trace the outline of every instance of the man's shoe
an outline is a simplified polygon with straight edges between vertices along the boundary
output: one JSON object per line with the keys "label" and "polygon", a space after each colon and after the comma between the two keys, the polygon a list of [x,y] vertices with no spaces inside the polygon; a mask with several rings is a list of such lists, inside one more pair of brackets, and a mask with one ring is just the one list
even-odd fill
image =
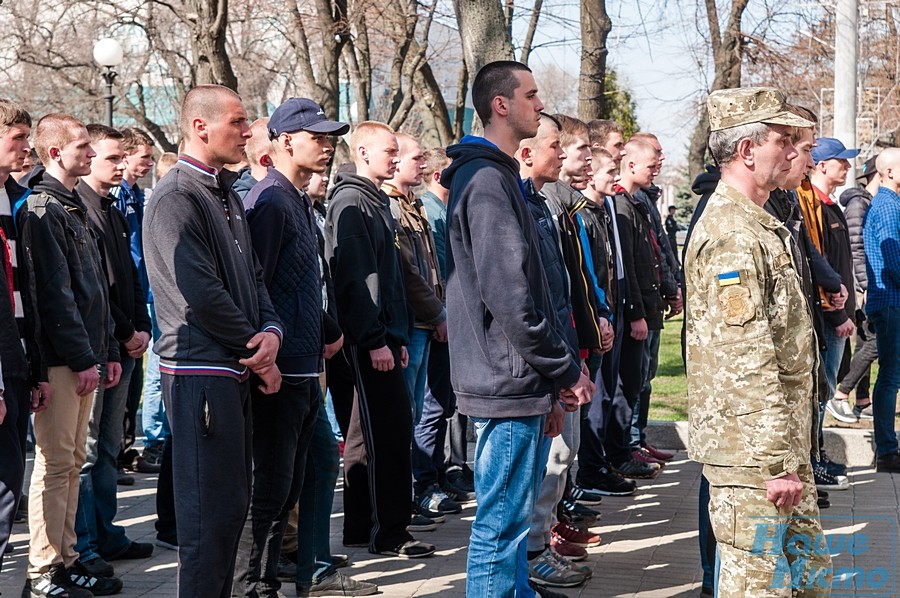
{"label": "man's shoe", "polygon": [[822,496],[820,493],[817,497],[817,506],[820,510],[830,508],[831,504],[827,496]]}
{"label": "man's shoe", "polygon": [[539,598],[568,598],[567,595],[560,592],[556,592],[544,586],[538,584],[531,580],[529,580],[528,584]]}
{"label": "man's shoe", "polygon": [[587,531],[581,530],[564,522],[557,522],[551,529],[551,536],[558,536],[569,542],[585,548],[597,546],[601,543],[601,536]]}
{"label": "man's shoe", "polygon": [[593,571],[591,567],[587,565],[579,565],[574,563],[573,560],[562,555],[554,549],[551,552],[555,559],[564,566],[576,571],[584,575],[586,579],[590,579],[593,575]]}
{"label": "man's shoe", "polygon": [[474,473],[468,469],[462,470],[456,469],[447,473],[447,479],[451,484],[464,490],[473,492],[475,491],[474,484]]}
{"label": "man's shoe", "polygon": [[304,584],[296,584],[297,597],[302,598],[320,596],[365,596],[374,594],[378,592],[378,586],[373,583],[356,580],[338,571],[336,571],[319,582],[310,585]]}
{"label": "man's shoe", "polygon": [[555,587],[574,587],[583,584],[587,579],[585,575],[567,566],[556,558],[548,547],[544,552],[534,559],[528,561],[529,569],[529,579],[539,585]]}
{"label": "man's shoe", "polygon": [[277,576],[278,580],[286,582],[294,582],[296,578],[296,570],[297,566],[295,562],[291,562],[284,554],[280,554],[277,569]]}
{"label": "man's shoe", "polygon": [[427,532],[436,530],[438,524],[433,520],[420,514],[414,514],[411,518],[410,523],[406,529],[410,532]]}
{"label": "man's shoe", "polygon": [[595,506],[601,504],[602,500],[602,496],[598,493],[589,491],[576,484],[572,484],[569,494],[571,498],[580,504],[587,506]]}
{"label": "man's shoe", "polygon": [[825,490],[846,490],[850,486],[847,476],[832,476],[822,464],[813,465],[814,480],[817,488],[821,488]]}
{"label": "man's shoe", "polygon": [[336,569],[347,567],[350,564],[348,555],[340,554],[332,554],[331,560],[332,562],[332,566]]}
{"label": "man's shoe", "polygon": [[392,549],[377,551],[378,554],[393,556],[406,559],[430,557],[435,551],[434,545],[415,540],[410,540]]}
{"label": "man's shoe", "polygon": [[701,587],[700,598],[714,598],[714,588],[707,586]]}
{"label": "man's shoe", "polygon": [[159,473],[161,469],[162,460],[164,449],[164,442],[146,447],[141,456],[136,459],[136,471],[143,473]]}
{"label": "man's shoe", "polygon": [[460,505],[441,490],[437,484],[431,484],[423,493],[416,497],[416,503],[420,506],[432,511],[436,511],[447,514],[453,514],[460,513],[462,509]]}
{"label": "man's shoe", "polygon": [[458,486],[448,480],[440,485],[441,489],[451,498],[461,504],[475,502],[476,500],[476,495],[474,490],[467,490],[460,486]]}
{"label": "man's shoe", "polygon": [[587,558],[587,552],[585,548],[567,541],[561,537],[556,535],[551,535],[551,546],[557,554],[573,561],[581,561]]}
{"label": "man's shoe", "polygon": [[663,462],[668,462],[675,458],[676,452],[656,448],[649,444],[645,442],[643,446],[644,449],[655,458]]}
{"label": "man's shoe", "polygon": [[563,499],[557,506],[557,519],[568,523],[583,530],[594,526],[602,515],[598,511],[577,503],[572,500]]}
{"label": "man's shoe", "polygon": [[158,536],[157,537],[154,542],[155,545],[169,550],[178,550],[178,545],[177,538],[165,538]]}
{"label": "man's shoe", "polygon": [[896,452],[885,455],[878,456],[876,460],[876,472],[893,473],[900,473],[900,452]]}
{"label": "man's shoe", "polygon": [[417,504],[413,504],[412,513],[414,516],[419,515],[430,519],[436,523],[441,524],[446,522],[447,517],[443,512],[431,510]]}
{"label": "man's shoe", "polygon": [[625,478],[638,479],[652,479],[656,477],[661,470],[661,465],[657,463],[646,463],[638,461],[633,458],[618,465],[614,465],[613,469],[616,473]]}
{"label": "man's shoe", "polygon": [[81,569],[97,577],[111,577],[115,575],[113,566],[102,558],[98,556],[90,560],[78,559]]}
{"label": "man's shoe", "polygon": [[832,398],[826,402],[825,409],[830,414],[837,420],[844,423],[856,423],[858,418],[849,404],[849,400]]}
{"label": "man's shoe", "polygon": [[664,462],[652,456],[647,450],[642,447],[638,448],[631,451],[632,459],[642,463],[649,464],[656,464],[662,466]]}
{"label": "man's shoe", "polygon": [[831,476],[845,476],[847,471],[846,465],[836,462],[831,460],[825,452],[821,450],[820,455],[820,460],[816,463],[822,465]]}
{"label": "man's shoe", "polygon": [[36,578],[27,581],[22,595],[32,598],[92,598],[94,594],[88,591],[72,585],[65,567],[61,563],[53,566],[46,572]]}
{"label": "man's shoe", "polygon": [[870,403],[862,407],[855,405],[853,409],[854,413],[860,421],[864,420],[869,421],[874,420],[872,404]]}
{"label": "man's shoe", "polygon": [[598,472],[584,473],[580,471],[577,480],[580,487],[587,492],[608,496],[628,496],[634,494],[637,488],[636,484],[632,481],[628,480],[606,468],[601,468]]}
{"label": "man's shoe", "polygon": [[133,476],[125,472],[125,470],[120,468],[117,473],[117,485],[130,486],[134,485],[135,481]]}
{"label": "man's shoe", "polygon": [[141,543],[132,541],[124,552],[108,560],[127,560],[144,559],[150,557],[153,552],[153,544],[149,543]]}
{"label": "man's shoe", "polygon": [[70,586],[85,590],[96,596],[105,596],[117,594],[122,590],[123,586],[122,582],[119,578],[113,577],[98,577],[83,569],[77,560],[74,565],[68,569],[67,573],[69,578]]}

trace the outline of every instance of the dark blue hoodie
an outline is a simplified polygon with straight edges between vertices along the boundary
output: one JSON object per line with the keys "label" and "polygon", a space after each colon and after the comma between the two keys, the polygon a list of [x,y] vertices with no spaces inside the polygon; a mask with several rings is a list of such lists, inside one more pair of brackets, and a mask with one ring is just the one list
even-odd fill
{"label": "dark blue hoodie", "polygon": [[458,399],[460,412],[470,416],[489,418],[523,417],[547,414],[560,388],[570,387],[578,380],[581,369],[569,350],[556,313],[542,264],[537,233],[527,205],[517,162],[483,138],[467,137],[446,151],[453,162],[443,173],[441,183],[450,190],[447,220],[449,242],[447,304],[452,383]]}

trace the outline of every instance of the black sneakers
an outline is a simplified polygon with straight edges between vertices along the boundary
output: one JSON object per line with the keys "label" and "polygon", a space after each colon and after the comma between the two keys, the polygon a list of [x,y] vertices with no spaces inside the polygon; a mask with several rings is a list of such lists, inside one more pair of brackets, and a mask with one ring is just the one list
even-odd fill
{"label": "black sneakers", "polygon": [[410,540],[392,549],[377,551],[378,554],[393,556],[406,559],[430,557],[435,551],[434,545],[415,540]]}
{"label": "black sneakers", "polygon": [[123,553],[109,559],[110,560],[129,560],[149,558],[153,552],[153,544],[149,543],[141,543],[132,541]]}
{"label": "black sneakers", "polygon": [[896,452],[885,455],[878,456],[876,460],[876,472],[895,473],[900,473],[900,452]]}
{"label": "black sneakers", "polygon": [[318,582],[310,584],[296,584],[296,591],[299,598],[322,596],[368,596],[378,592],[378,586],[373,583],[356,580],[338,571],[334,571],[330,575]]}
{"label": "black sneakers", "polygon": [[606,468],[600,468],[599,472],[587,472],[580,469],[577,478],[577,484],[585,491],[596,494],[610,496],[628,496],[634,494],[637,488],[636,484],[632,481],[628,480]]}
{"label": "black sneakers", "polygon": [[656,477],[661,470],[661,465],[654,463],[646,463],[638,461],[633,458],[618,465],[614,465],[613,469],[616,473],[625,478],[638,479],[651,479]]}
{"label": "black sneakers", "polygon": [[110,577],[114,576],[114,570],[113,566],[99,556],[89,560],[79,559],[78,564],[80,568],[88,573],[97,577]]}
{"label": "black sneakers", "polygon": [[73,586],[87,591],[94,596],[105,596],[117,594],[122,590],[123,586],[122,581],[115,577],[98,577],[92,574],[83,567],[79,561],[68,570],[68,574],[70,585],[70,591]]}
{"label": "black sneakers", "polygon": [[595,506],[601,504],[602,500],[602,496],[598,493],[590,491],[576,484],[573,484],[567,487],[567,493],[566,497],[574,500],[578,503],[587,506]]}
{"label": "black sneakers", "polygon": [[91,592],[72,585],[68,573],[62,563],[53,566],[39,577],[27,581],[23,596],[29,596],[33,598],[90,598],[94,595]]}

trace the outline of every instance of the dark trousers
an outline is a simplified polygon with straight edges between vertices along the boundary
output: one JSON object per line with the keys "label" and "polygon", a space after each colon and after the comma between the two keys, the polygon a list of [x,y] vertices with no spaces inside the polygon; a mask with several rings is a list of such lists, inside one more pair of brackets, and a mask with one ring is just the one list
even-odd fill
{"label": "dark trousers", "polygon": [[857,340],[855,352],[849,363],[848,371],[841,378],[837,389],[846,395],[856,388],[856,402],[870,398],[869,390],[871,365],[878,358],[878,354],[876,334],[870,320],[866,320],[857,330]]}
{"label": "dark trousers", "polygon": [[[352,345],[346,346],[342,354],[331,359],[329,384],[335,403],[335,411],[345,437],[344,460],[344,519],[343,544],[368,544],[370,551],[390,550],[413,538],[406,529],[410,521],[412,497],[412,477],[410,455],[412,436],[412,418],[406,383],[400,363],[400,347],[389,345],[394,355],[395,367],[386,373],[373,369],[368,351]],[[356,400],[351,403],[350,417],[345,433],[342,419],[348,396],[352,396],[349,386],[356,389]]]}
{"label": "dark trousers", "polygon": [[177,546],[177,530],[172,467],[172,438],[171,434],[166,438],[157,485],[156,505],[157,513],[157,521],[155,525],[158,540]]}
{"label": "dark trousers", "polygon": [[619,370],[620,390],[617,389],[616,394],[621,393],[622,397],[613,399],[616,408],[611,409],[609,419],[607,423],[607,433],[603,443],[607,457],[612,465],[620,465],[631,458],[630,454],[631,428],[633,409],[638,400],[643,385],[642,364],[644,341],[636,341],[630,335],[626,324],[622,342]]}
{"label": "dark trousers", "polygon": [[422,415],[413,432],[412,461],[414,480],[414,488],[417,495],[423,492],[431,485],[446,481],[445,442],[448,426],[447,419],[452,416],[456,408],[456,401],[450,381],[450,365],[448,344],[434,341],[431,345],[427,367],[427,376]]}
{"label": "dark trousers", "polygon": [[125,456],[125,452],[132,448],[135,442],[136,436],[136,426],[137,414],[141,401],[143,390],[144,369],[143,364],[144,357],[142,356],[135,361],[134,368],[128,380],[124,380],[119,383],[128,385],[128,390],[123,423],[123,436],[124,440],[120,453],[120,461]]}
{"label": "dark trousers", "polygon": [[242,382],[227,376],[173,375],[162,373],[161,378],[163,397],[173,436],[173,457],[172,461],[178,543],[177,593],[179,598],[225,598],[231,595],[235,561],[239,540],[250,502],[251,456],[251,420],[250,381]]}
{"label": "dark trousers", "polygon": [[317,378],[296,378],[284,377],[279,392],[268,396],[255,388],[251,390],[253,430],[253,485],[249,516],[244,526],[239,546],[233,595],[250,597],[277,596],[282,583],[277,578],[279,557],[289,513],[297,503],[303,486],[306,457],[319,409],[319,390]]}
{"label": "dark trousers", "polygon": [[4,376],[5,398],[7,413],[0,427],[0,570],[2,570],[2,561],[11,533],[24,482],[26,454],[26,439],[30,409],[30,390],[26,381]]}

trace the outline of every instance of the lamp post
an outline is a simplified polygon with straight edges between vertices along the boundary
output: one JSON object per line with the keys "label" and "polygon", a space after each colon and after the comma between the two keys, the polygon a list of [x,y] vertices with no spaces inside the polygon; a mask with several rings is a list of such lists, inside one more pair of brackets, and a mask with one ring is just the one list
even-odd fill
{"label": "lamp post", "polygon": [[116,40],[112,38],[102,38],[96,42],[93,48],[93,55],[94,59],[103,69],[101,75],[107,87],[107,93],[104,97],[106,102],[106,121],[109,127],[113,127],[113,102],[114,98],[113,89],[113,84],[117,74],[114,69],[123,62],[123,49],[120,43]]}

